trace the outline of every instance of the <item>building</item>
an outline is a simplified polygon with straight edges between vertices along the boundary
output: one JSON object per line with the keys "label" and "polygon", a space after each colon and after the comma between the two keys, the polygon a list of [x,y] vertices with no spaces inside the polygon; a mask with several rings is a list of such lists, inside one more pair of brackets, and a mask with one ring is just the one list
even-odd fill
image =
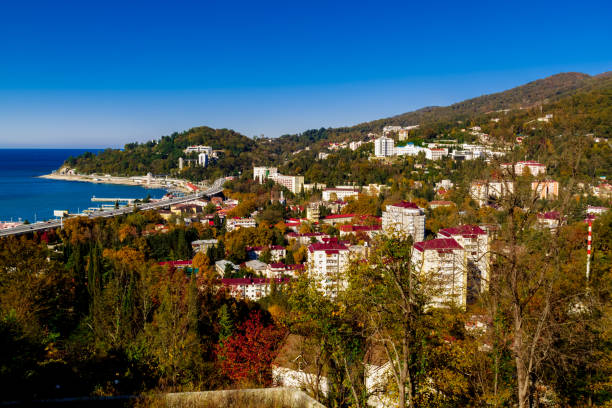
{"label": "building", "polygon": [[249,259],[258,259],[265,251],[269,251],[270,255],[271,261],[279,261],[285,258],[286,254],[286,250],[283,246],[277,245],[270,246],[260,246],[246,247],[247,255]]}
{"label": "building", "polygon": [[329,239],[330,236],[321,232],[305,233],[290,232],[290,233],[285,234],[285,238],[290,242],[291,240],[295,240],[301,245],[308,245],[314,242],[318,242],[322,243],[324,239]]}
{"label": "building", "polygon": [[548,211],[550,212],[540,213],[537,216],[537,222],[540,227],[549,229],[554,230],[559,227],[561,219],[561,214],[557,211]]}
{"label": "building", "polygon": [[490,250],[489,239],[487,231],[475,225],[461,225],[461,226],[442,229],[437,234],[437,238],[451,238],[461,245],[466,252],[467,265],[468,269],[468,290],[474,294],[480,293],[488,288],[489,276],[489,268]]}
{"label": "building", "polygon": [[319,222],[320,216],[320,211],[318,203],[313,205],[308,205],[306,211],[306,216],[307,220],[315,223]]}
{"label": "building", "polygon": [[476,181],[471,183],[470,188],[470,197],[474,200],[481,206],[486,205],[491,198],[498,199],[505,197],[505,196],[514,192],[514,185],[512,181],[499,181]]}
{"label": "building", "polygon": [[[257,301],[266,296],[270,293],[271,283],[272,279],[264,278],[235,278],[231,279],[221,279],[221,284],[228,289],[232,296],[244,299],[249,299],[253,301]],[[275,283],[279,286],[288,284],[291,280],[287,278],[283,279],[274,279]]]}
{"label": "building", "polygon": [[252,218],[231,218],[226,220],[226,229],[228,232],[240,228],[255,228],[256,226],[256,221]]}
{"label": "building", "polygon": [[387,137],[383,136],[374,140],[374,153],[376,157],[389,157],[395,155],[395,147],[394,140]]}
{"label": "building", "polygon": [[552,180],[543,180],[541,181],[532,181],[531,186],[532,190],[538,195],[540,199],[546,199],[544,200],[554,199],[558,197],[559,191],[559,182]]}
{"label": "building", "polygon": [[456,204],[450,201],[446,201],[436,200],[437,201],[433,201],[429,202],[429,208],[433,210],[434,209],[441,207],[454,207],[455,205]]}
{"label": "building", "polygon": [[349,249],[345,244],[337,242],[337,239],[331,239],[325,243],[314,243],[308,246],[308,271],[314,279],[316,279],[324,293],[330,296],[335,296],[338,292],[338,290],[345,287],[346,281],[344,275],[349,264]]}
{"label": "building", "polygon": [[433,148],[429,149],[425,149],[426,159],[433,160],[439,160],[448,155],[448,149],[446,148]]}
{"label": "building", "polygon": [[276,183],[285,187],[294,194],[302,193],[303,189],[304,181],[304,176],[287,176],[278,174],[274,177],[270,178],[276,182]]}
{"label": "building", "polygon": [[358,196],[360,190],[357,188],[325,188],[322,193],[322,201],[329,201],[344,200],[348,197],[354,197]]}
{"label": "building", "polygon": [[418,125],[414,125],[412,126],[404,127],[398,131],[398,136],[400,141],[402,141],[408,139],[410,130],[416,129],[420,126]]}
{"label": "building", "polygon": [[191,242],[192,249],[196,252],[199,252],[206,253],[208,249],[217,245],[219,240],[215,239],[207,239],[205,240],[198,240]]}
{"label": "building", "polygon": [[209,161],[209,155],[205,153],[199,153],[198,156],[198,165],[202,167],[206,167],[208,165]]}
{"label": "building", "polygon": [[247,269],[251,269],[254,272],[261,275],[265,275],[267,270],[268,264],[265,263],[261,261],[254,259],[255,260],[250,260],[244,263],[244,265]]}
{"label": "building", "polygon": [[334,226],[339,224],[343,224],[349,222],[351,222],[354,217],[356,217],[356,214],[336,214],[332,215],[329,215],[323,218],[322,223],[324,224],[328,224]]}
{"label": "building", "polygon": [[327,158],[329,155],[329,153],[323,152],[319,152],[318,154],[318,158],[319,160],[323,160],[327,159]]}
{"label": "building", "polygon": [[235,271],[239,271],[239,267],[230,261],[228,260],[220,260],[215,262],[215,267],[216,271],[220,276],[224,276],[227,269],[230,268]]}
{"label": "building", "polygon": [[510,163],[504,163],[499,166],[503,169],[510,170],[514,168],[515,174],[519,175],[530,174],[534,176],[537,176],[541,174],[546,174],[546,166],[538,162],[532,161],[520,161],[514,164]]}
{"label": "building", "polygon": [[354,151],[358,149],[361,146],[367,142],[361,141],[352,141],[354,142],[350,142],[349,145],[350,150]]}
{"label": "building", "polygon": [[608,183],[601,183],[600,185],[596,186],[593,187],[593,195],[600,198],[612,198],[612,185]]}
{"label": "building", "polygon": [[382,214],[382,228],[386,233],[397,234],[406,234],[412,236],[414,242],[423,241],[425,230],[425,215],[422,209],[412,202],[403,201],[395,204],[386,206],[386,210]]}
{"label": "building", "polygon": [[183,150],[185,154],[196,153],[204,153],[208,155],[208,156],[212,156],[213,152],[213,148],[209,146],[195,145],[194,146],[190,146]]}
{"label": "building", "polygon": [[339,227],[340,235],[341,237],[349,235],[359,235],[363,234],[369,238],[373,238],[376,234],[380,233],[382,229],[381,225],[340,225]]}
{"label": "building", "polygon": [[441,306],[451,303],[463,308],[467,306],[467,265],[466,252],[456,240],[451,238],[437,238],[432,240],[417,242],[413,245],[411,262],[415,271],[426,277],[437,289],[432,299],[432,306]]}
{"label": "building", "polygon": [[254,167],[253,170],[253,180],[257,180],[261,184],[262,184],[269,178],[273,178],[277,176],[278,174],[278,169],[275,167]]}

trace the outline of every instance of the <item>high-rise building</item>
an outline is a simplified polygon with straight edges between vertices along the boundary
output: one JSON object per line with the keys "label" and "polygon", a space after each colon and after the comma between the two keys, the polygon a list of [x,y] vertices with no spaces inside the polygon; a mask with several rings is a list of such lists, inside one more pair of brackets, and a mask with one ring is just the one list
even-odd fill
{"label": "high-rise building", "polygon": [[412,236],[414,242],[423,241],[425,230],[425,215],[422,209],[412,202],[403,201],[395,204],[386,206],[386,210],[382,214],[382,228],[384,232],[394,234],[406,234]]}
{"label": "high-rise building", "polygon": [[199,153],[198,158],[198,165],[202,167],[206,167],[208,164],[209,158],[208,154],[204,153]]}
{"label": "high-rise building", "polygon": [[344,288],[346,284],[345,272],[349,264],[349,249],[344,243],[340,243],[336,240],[330,240],[325,243],[313,243],[308,248],[308,272],[318,283],[323,292],[329,296],[335,296],[338,292],[338,290]]}
{"label": "high-rise building", "polygon": [[253,170],[253,179],[259,181],[260,184],[264,183],[268,178],[273,178],[277,176],[278,174],[278,169],[275,167],[254,167]]}
{"label": "high-rise building", "polygon": [[389,157],[395,155],[394,148],[395,150],[394,140],[388,137],[382,136],[374,141],[375,146],[374,151],[376,157]]}
{"label": "high-rise building", "polygon": [[431,300],[432,306],[442,306],[449,303],[465,308],[467,301],[467,271],[466,250],[454,239],[437,238],[432,240],[417,242],[413,245],[411,262],[416,273],[420,273],[434,285],[436,289]]}

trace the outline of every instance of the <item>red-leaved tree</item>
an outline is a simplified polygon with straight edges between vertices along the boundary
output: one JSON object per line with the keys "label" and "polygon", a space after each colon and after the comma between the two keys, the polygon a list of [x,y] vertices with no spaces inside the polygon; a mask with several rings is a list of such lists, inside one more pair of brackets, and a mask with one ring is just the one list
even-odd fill
{"label": "red-leaved tree", "polygon": [[284,336],[284,331],[272,324],[264,326],[259,312],[252,312],[248,320],[244,322],[234,334],[217,345],[217,357],[222,370],[229,378],[235,381],[242,381],[247,380],[265,386],[270,385],[272,380],[271,365],[279,350],[280,343]]}

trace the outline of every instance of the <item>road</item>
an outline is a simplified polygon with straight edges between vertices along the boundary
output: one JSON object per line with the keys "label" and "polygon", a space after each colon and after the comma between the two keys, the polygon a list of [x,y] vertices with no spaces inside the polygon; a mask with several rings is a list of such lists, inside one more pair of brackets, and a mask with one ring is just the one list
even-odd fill
{"label": "road", "polygon": [[[219,177],[208,190],[177,198],[149,203],[144,203],[126,207],[105,211],[96,212],[95,214],[90,214],[88,218],[95,218],[102,217],[107,218],[127,214],[133,212],[135,208],[142,211],[156,209],[166,207],[171,205],[184,203],[206,196],[211,196],[220,193],[223,189],[223,185],[227,179]],[[40,222],[33,224],[21,225],[17,227],[5,230],[0,230],[0,237],[4,237],[14,235],[57,228],[61,227],[61,220],[50,220],[52,221]]]}

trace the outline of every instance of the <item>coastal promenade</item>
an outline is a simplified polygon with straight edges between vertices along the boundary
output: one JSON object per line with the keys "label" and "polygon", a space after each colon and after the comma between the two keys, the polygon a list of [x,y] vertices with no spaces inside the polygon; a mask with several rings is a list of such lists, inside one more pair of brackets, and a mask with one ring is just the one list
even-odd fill
{"label": "coastal promenade", "polygon": [[[211,187],[204,191],[199,192],[182,197],[159,201],[151,203],[144,203],[122,208],[98,212],[94,214],[90,214],[88,218],[95,218],[102,217],[107,218],[130,213],[136,210],[144,211],[145,210],[153,210],[166,207],[171,205],[184,203],[206,196],[211,196],[223,192],[223,185],[227,179],[221,177],[215,181]],[[58,228],[62,227],[62,220],[50,220],[52,221],[40,222],[33,224],[26,224],[10,229],[0,231],[0,237],[15,235]],[[77,215],[72,217],[79,217]]]}

